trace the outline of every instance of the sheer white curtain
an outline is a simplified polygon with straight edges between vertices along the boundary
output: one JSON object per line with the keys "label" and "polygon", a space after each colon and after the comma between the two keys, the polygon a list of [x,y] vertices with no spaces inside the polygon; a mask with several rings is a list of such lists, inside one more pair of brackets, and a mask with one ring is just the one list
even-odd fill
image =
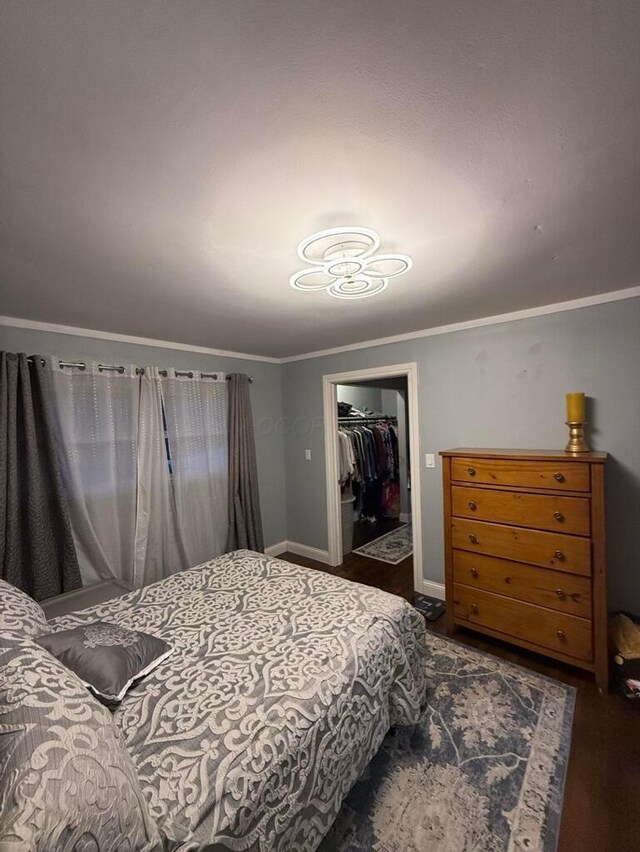
{"label": "sheer white curtain", "polygon": [[145,367],[140,380],[140,397],[138,443],[138,480],[135,545],[134,585],[139,586],[154,582],[189,566],[181,530],[177,518],[175,497],[171,481],[163,414],[162,389],[161,377],[157,367]]}
{"label": "sheer white curtain", "polygon": [[171,369],[161,383],[164,402],[171,459],[173,489],[179,526],[189,566],[195,566],[225,552],[228,526],[228,392],[224,374],[217,374],[217,378],[208,378],[195,371],[188,376],[179,376]]}
{"label": "sheer white curtain", "polygon": [[66,457],[66,479],[71,525],[84,585],[104,579],[120,578],[138,587],[199,564],[225,552],[228,521],[228,471],[227,384],[222,373],[215,380],[192,372],[192,378],[169,371],[163,379],[156,367],[146,367],[140,376],[133,364],[116,371],[101,369],[99,363],[87,363],[86,368],[60,367],[57,359],[49,359],[53,378],[54,404]]}
{"label": "sheer white curtain", "polygon": [[66,475],[71,524],[84,585],[106,578],[122,578],[133,584],[136,519],[140,382],[133,364],[122,368],[122,372],[101,370],[97,362],[89,362],[84,370],[60,367],[57,359],[49,359],[52,372],[55,407],[67,460]]}

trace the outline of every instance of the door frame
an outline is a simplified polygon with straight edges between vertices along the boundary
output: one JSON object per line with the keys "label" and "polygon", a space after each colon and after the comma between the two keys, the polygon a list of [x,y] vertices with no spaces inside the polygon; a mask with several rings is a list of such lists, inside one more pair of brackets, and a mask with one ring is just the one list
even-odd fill
{"label": "door frame", "polygon": [[411,362],[323,375],[323,409],[325,449],[327,518],[328,563],[333,567],[343,562],[338,455],[337,385],[363,381],[396,377],[407,377],[409,450],[411,477],[411,508],[412,526],[414,591],[423,592],[422,555],[421,474],[420,457],[418,395],[418,362]]}

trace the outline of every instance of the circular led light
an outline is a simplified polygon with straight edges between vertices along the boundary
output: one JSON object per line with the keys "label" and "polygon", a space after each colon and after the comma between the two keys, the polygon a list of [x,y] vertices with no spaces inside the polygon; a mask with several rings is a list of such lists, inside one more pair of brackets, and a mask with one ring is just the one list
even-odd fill
{"label": "circular led light", "polygon": [[370,279],[364,276],[355,277],[350,277],[339,279],[332,285],[332,289],[336,292],[346,295],[355,295],[363,292],[369,289],[372,283]]}
{"label": "circular led light", "polygon": [[356,257],[362,259],[375,253],[380,245],[380,237],[376,232],[370,229],[361,227],[343,227],[329,229],[315,233],[301,242],[298,247],[298,255],[302,260],[315,265],[320,265],[329,260],[346,257]]}
{"label": "circular led light", "polygon": [[346,258],[361,258],[366,256],[370,248],[370,241],[363,238],[359,238],[345,239],[344,236],[334,237],[330,243],[327,239],[327,246],[322,253],[325,261],[336,260],[342,260]]}
{"label": "circular led light", "polygon": [[394,277],[410,270],[412,266],[412,261],[410,257],[406,255],[396,254],[387,254],[383,255],[376,255],[367,259],[365,266],[366,275],[372,278],[387,278]]}
{"label": "circular led light", "polygon": [[411,269],[412,261],[409,256],[400,254],[375,254],[380,245],[380,236],[371,229],[357,226],[326,229],[316,233],[302,241],[298,247],[298,256],[314,268],[299,271],[290,278],[290,285],[297,290],[313,292],[325,289],[332,296],[343,300],[366,298],[380,293],[387,287],[389,278],[397,276]]}
{"label": "circular led light", "polygon": [[365,263],[358,259],[351,259],[341,258],[336,260],[328,262],[324,268],[327,274],[335,278],[343,278],[356,275],[363,269]]}
{"label": "circular led light", "polygon": [[[331,285],[327,290],[330,295],[336,298],[346,300],[351,300],[365,298],[375,295],[386,289],[388,282],[384,279],[369,280],[364,277],[357,279],[343,279]],[[359,285],[357,289],[355,285]]]}
{"label": "circular led light", "polygon": [[303,291],[319,291],[325,289],[335,281],[335,276],[328,276],[324,270],[320,269],[306,269],[298,272],[292,276],[289,280],[290,285],[295,289]]}

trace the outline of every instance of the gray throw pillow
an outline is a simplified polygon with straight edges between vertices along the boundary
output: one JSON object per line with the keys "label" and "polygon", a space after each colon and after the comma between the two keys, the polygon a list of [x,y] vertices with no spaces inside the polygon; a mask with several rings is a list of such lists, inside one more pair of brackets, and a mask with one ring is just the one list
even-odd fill
{"label": "gray throw pillow", "polygon": [[43,648],[31,640],[5,634],[0,637],[0,726],[2,730],[0,745],[0,850],[42,852],[160,852],[162,845],[159,829],[150,814],[132,761],[109,711],[90,695],[77,677]]}
{"label": "gray throw pillow", "polygon": [[44,612],[41,606],[27,594],[4,580],[0,580],[0,633],[12,633],[24,637],[34,637],[46,632],[50,629]]}
{"label": "gray throw pillow", "polygon": [[98,621],[66,630],[54,632],[38,637],[35,641],[71,670],[98,696],[108,702],[119,702],[134,682],[150,672],[171,653],[172,649],[166,642],[154,636],[106,622]]}

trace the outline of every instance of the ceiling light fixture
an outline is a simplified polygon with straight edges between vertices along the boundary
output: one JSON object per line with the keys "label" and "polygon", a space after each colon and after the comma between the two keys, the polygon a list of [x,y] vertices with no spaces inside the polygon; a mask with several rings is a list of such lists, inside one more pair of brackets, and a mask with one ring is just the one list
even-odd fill
{"label": "ceiling light fixture", "polygon": [[325,290],[333,297],[345,300],[366,298],[382,292],[388,286],[388,279],[404,273],[411,269],[412,261],[409,256],[401,254],[374,254],[380,248],[380,237],[375,231],[362,227],[343,227],[320,231],[303,240],[298,247],[298,257],[311,266],[291,275],[290,285],[295,289],[307,292]]}

